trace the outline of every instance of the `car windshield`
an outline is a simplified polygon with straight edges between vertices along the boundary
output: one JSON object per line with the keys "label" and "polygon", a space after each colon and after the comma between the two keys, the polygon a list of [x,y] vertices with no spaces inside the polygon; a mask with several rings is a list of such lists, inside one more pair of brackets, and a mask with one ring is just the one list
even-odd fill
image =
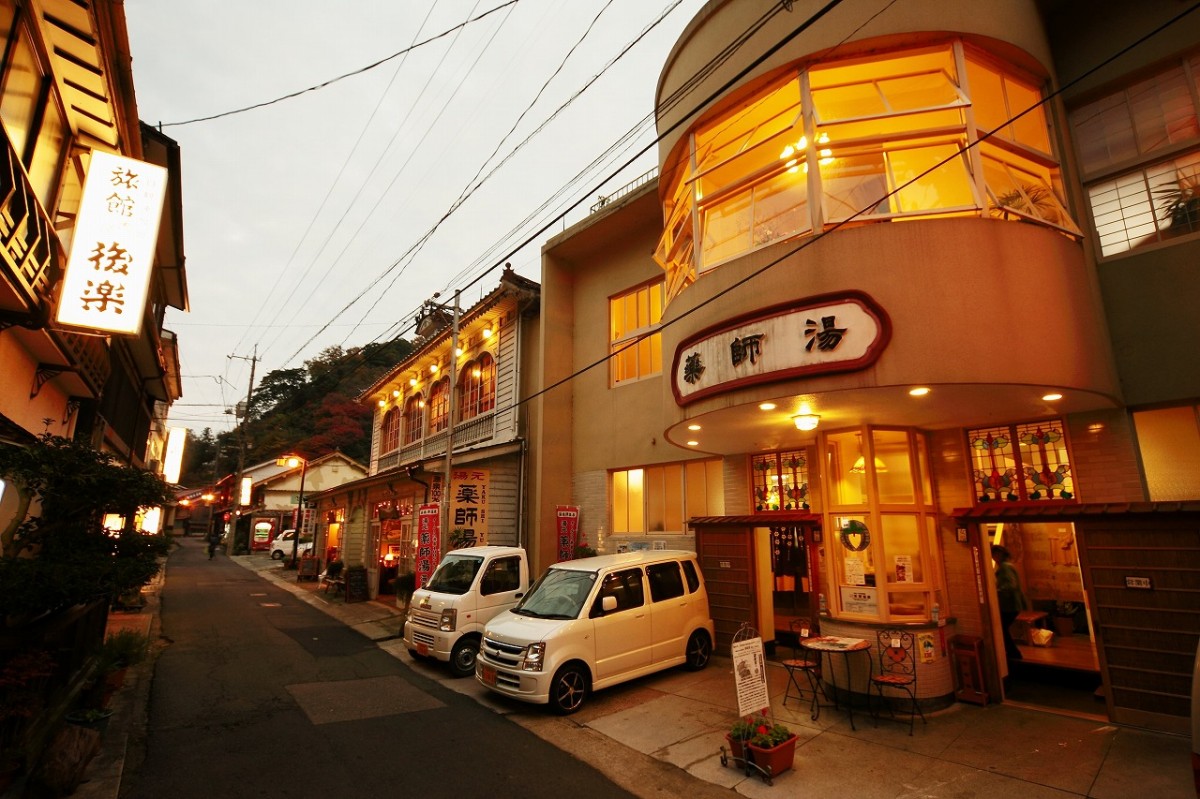
{"label": "car windshield", "polygon": [[483,558],[452,554],[447,556],[438,567],[426,585],[427,589],[435,592],[459,595],[465,594],[469,590],[478,571],[483,562]]}
{"label": "car windshield", "polygon": [[597,578],[597,573],[558,568],[552,568],[547,570],[512,611],[515,614],[540,618],[557,619],[573,619],[577,618]]}

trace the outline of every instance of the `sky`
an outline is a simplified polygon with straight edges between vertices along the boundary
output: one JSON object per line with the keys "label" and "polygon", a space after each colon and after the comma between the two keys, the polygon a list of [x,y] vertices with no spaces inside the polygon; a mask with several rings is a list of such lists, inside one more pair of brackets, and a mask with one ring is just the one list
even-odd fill
{"label": "sky", "polygon": [[652,115],[656,82],[669,52],[704,0],[353,0],[341,4],[306,0],[244,0],[217,11],[211,3],[125,0],[139,116],[180,143],[183,174],[184,241],[191,311],[168,310],[165,327],[179,335],[183,395],[171,409],[170,424],[217,432],[234,427],[233,406],[247,396],[253,357],[256,385],[272,370],[298,368],[330,346],[349,348],[412,335],[411,321],[424,300],[448,302],[459,288],[466,308],[496,287],[503,262],[525,277],[540,279],[540,244],[588,214],[591,203],[657,166]]}

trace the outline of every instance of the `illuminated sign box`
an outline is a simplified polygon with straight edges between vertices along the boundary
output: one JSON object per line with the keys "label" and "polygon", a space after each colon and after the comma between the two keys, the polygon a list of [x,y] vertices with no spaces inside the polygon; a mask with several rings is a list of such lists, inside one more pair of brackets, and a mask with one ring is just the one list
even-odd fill
{"label": "illuminated sign box", "polygon": [[57,322],[63,325],[113,333],[136,335],[140,333],[152,270],[168,172],[161,167],[110,153],[93,151],[83,192],[58,306]]}

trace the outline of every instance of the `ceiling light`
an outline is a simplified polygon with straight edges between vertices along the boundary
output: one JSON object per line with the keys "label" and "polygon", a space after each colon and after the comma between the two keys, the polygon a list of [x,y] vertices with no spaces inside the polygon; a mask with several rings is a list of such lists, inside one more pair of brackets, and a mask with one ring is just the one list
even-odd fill
{"label": "ceiling light", "polygon": [[463,348],[459,347],[455,349],[455,353],[456,357],[461,357],[463,353]]}
{"label": "ceiling light", "polygon": [[434,363],[436,364],[431,364],[430,369],[431,374],[435,374],[438,372],[439,368],[438,364]]}
{"label": "ceiling light", "polygon": [[696,440],[690,440],[686,442],[688,446],[698,446],[699,444],[700,443]]}
{"label": "ceiling light", "polygon": [[[865,457],[860,455],[852,466],[849,471],[855,474],[864,474],[866,470],[865,463]],[[875,471],[879,473],[888,471],[886,464],[880,458],[876,457],[873,460]]]}
{"label": "ceiling light", "polygon": [[1052,392],[1046,394],[1041,397],[1043,401],[1051,402],[1061,400],[1063,396],[1062,393]]}
{"label": "ceiling light", "polygon": [[930,388],[922,386],[911,388],[908,392],[910,396],[918,397],[927,395],[931,392]]}
{"label": "ceiling light", "polygon": [[410,387],[416,387],[418,382],[416,377],[415,376],[410,378],[409,383]]}
{"label": "ceiling light", "polygon": [[379,400],[378,401],[378,406],[382,408],[386,406],[386,401],[385,399],[381,399]]}
{"label": "ceiling light", "polygon": [[483,339],[489,339],[493,334],[493,330],[489,327],[485,327],[482,332]]}
{"label": "ceiling light", "polygon": [[813,414],[801,414],[793,417],[793,421],[797,429],[803,431],[811,431],[816,429],[819,423],[820,416]]}
{"label": "ceiling light", "polygon": [[398,398],[401,396],[401,391],[398,389],[393,389],[392,394],[393,397]]}
{"label": "ceiling light", "polygon": [[687,429],[691,431],[698,431],[702,429],[701,425],[693,423],[687,426]]}
{"label": "ceiling light", "polygon": [[760,410],[767,411],[773,410],[777,407],[775,403],[771,402],[763,402],[758,406]]}

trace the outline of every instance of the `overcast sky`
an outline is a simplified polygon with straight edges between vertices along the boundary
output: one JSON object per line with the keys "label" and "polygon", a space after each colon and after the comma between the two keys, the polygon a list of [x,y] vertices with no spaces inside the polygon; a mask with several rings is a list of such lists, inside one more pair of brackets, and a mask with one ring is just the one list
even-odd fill
{"label": "overcast sky", "polygon": [[[518,273],[539,280],[539,243],[565,227],[561,221],[518,252],[511,250],[574,202],[583,201],[564,224],[579,220],[595,200],[657,165],[655,148],[598,191],[600,182],[653,140],[653,125],[637,126],[652,113],[656,81],[671,47],[704,0],[389,0],[332,3],[313,0],[247,0],[217,9],[210,3],[125,0],[139,114],[180,143],[190,312],[169,311],[166,327],[179,334],[184,394],[171,413],[171,424],[224,431],[234,423],[224,411],[246,396],[255,346],[259,359],[255,383],[272,370],[299,367],[329,346],[352,347],[411,333],[410,319],[423,300],[440,291],[444,302],[491,266],[509,259]],[[497,269],[463,292],[466,307],[496,286]],[[272,101],[360,70],[412,47],[411,52],[291,99]],[[463,193],[496,169],[445,221],[439,222]],[[607,156],[609,149],[636,128],[638,135]],[[582,92],[572,104],[546,123],[569,98]],[[519,153],[513,150],[544,124]]]}

